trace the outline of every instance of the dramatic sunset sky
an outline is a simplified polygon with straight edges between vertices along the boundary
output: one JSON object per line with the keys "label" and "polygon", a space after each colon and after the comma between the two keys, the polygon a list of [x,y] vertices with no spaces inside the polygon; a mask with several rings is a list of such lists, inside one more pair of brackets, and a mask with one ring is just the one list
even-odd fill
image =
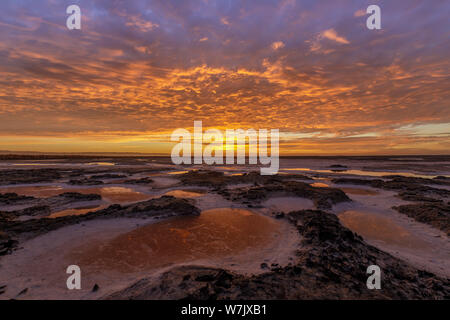
{"label": "dramatic sunset sky", "polygon": [[[393,0],[387,1],[367,0],[177,0],[0,0],[0,150],[64,152],[134,152],[169,153],[172,146],[168,138],[175,128],[192,129],[195,120],[202,120],[204,127],[227,128],[281,129],[281,153],[286,155],[393,154],[450,154],[450,2],[446,0]],[[365,8],[376,3],[382,8],[382,30],[367,30]],[[80,5],[82,12],[82,30],[66,29],[66,7],[72,4]]]}

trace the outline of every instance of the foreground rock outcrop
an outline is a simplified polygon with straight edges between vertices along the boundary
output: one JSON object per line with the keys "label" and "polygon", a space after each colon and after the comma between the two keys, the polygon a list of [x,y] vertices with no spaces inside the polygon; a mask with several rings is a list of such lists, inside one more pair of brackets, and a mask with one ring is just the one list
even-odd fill
{"label": "foreground rock outcrop", "polygon": [[[298,249],[295,261],[287,267],[274,267],[269,271],[260,275],[248,276],[241,275],[221,269],[196,266],[185,266],[172,269],[164,273],[156,280],[149,278],[143,279],[125,289],[103,298],[110,299],[284,299],[450,299],[450,281],[425,271],[416,269],[402,261],[367,244],[360,237],[341,225],[338,219],[335,215],[319,211],[305,210],[288,214],[287,219],[296,226],[302,239],[302,246]],[[378,265],[382,271],[382,290],[368,290],[366,284],[367,276],[366,271],[369,265]]]}

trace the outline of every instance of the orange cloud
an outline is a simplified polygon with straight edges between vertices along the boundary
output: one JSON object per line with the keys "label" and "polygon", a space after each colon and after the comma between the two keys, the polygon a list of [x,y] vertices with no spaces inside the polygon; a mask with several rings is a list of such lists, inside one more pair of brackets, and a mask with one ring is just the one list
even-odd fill
{"label": "orange cloud", "polygon": [[329,30],[325,30],[321,35],[325,38],[330,40],[335,41],[342,44],[350,44],[350,43],[347,39],[343,37],[338,35],[336,31],[333,29],[327,29]]}

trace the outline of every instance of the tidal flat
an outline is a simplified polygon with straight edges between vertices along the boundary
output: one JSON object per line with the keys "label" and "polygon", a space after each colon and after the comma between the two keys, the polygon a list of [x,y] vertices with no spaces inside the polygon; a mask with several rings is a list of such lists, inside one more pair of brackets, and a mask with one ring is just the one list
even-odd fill
{"label": "tidal flat", "polygon": [[[450,157],[438,156],[408,157],[359,157],[281,158],[279,174],[261,177],[258,167],[250,165],[236,166],[174,165],[165,157],[105,157],[13,158],[0,160],[0,299],[340,299],[450,299]],[[379,265],[383,274],[383,290],[370,290],[366,288],[367,266]],[[67,290],[68,265],[78,265],[82,271],[82,290]]]}

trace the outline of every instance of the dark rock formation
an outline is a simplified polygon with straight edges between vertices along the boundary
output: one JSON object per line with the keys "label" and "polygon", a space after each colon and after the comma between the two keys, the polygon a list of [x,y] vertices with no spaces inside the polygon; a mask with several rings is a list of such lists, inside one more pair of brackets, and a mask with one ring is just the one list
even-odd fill
{"label": "dark rock formation", "polygon": [[183,184],[188,185],[206,186],[215,187],[220,187],[233,184],[249,183],[252,184],[267,184],[284,181],[289,179],[310,180],[312,179],[303,175],[282,175],[264,176],[257,172],[251,172],[240,175],[228,176],[221,172],[216,171],[196,170],[198,171],[193,171],[180,175],[179,178]]}
{"label": "dark rock formation", "polygon": [[337,164],[336,165],[332,165],[329,167],[331,171],[336,172],[340,172],[347,171],[349,167]]}
{"label": "dark rock formation", "polygon": [[104,183],[103,181],[90,178],[84,178],[80,179],[73,179],[68,181],[68,184],[73,185],[85,185],[89,186],[96,185],[101,185]]}
{"label": "dark rock formation", "polygon": [[450,237],[450,205],[445,203],[441,201],[442,202],[429,202],[417,204],[404,205],[392,208],[399,212],[408,216],[420,222],[428,224],[432,226],[445,232]]}
{"label": "dark rock formation", "polygon": [[4,185],[25,184],[29,183],[50,182],[61,178],[62,176],[59,169],[54,169],[46,168],[44,169],[26,169],[0,170],[0,180],[3,186]]}
{"label": "dark rock formation", "polygon": [[18,243],[18,241],[14,240],[4,232],[0,231],[0,256],[4,255],[9,254],[17,247]]}
{"label": "dark rock formation", "polygon": [[95,180],[102,179],[114,179],[125,178],[128,176],[119,174],[115,174],[105,173],[107,174],[104,174],[94,175],[89,178]]}
{"label": "dark rock formation", "polygon": [[416,177],[407,177],[399,175],[391,175],[387,176],[384,176],[381,178],[390,179],[397,182],[409,183],[422,184],[428,185],[432,184],[439,185],[445,185],[450,186],[450,179],[442,176],[439,176],[432,179]]}
{"label": "dark rock formation", "polygon": [[344,165],[336,164],[335,165],[331,165],[330,168],[333,169],[348,169],[348,167]]}
{"label": "dark rock formation", "polygon": [[130,179],[123,182],[126,184],[138,184],[136,185],[143,184],[141,185],[149,184],[153,183],[153,180],[151,178],[145,177],[146,178],[134,179]]}
{"label": "dark rock formation", "polygon": [[47,205],[38,205],[34,206],[28,207],[24,209],[6,212],[1,212],[0,210],[0,215],[4,217],[12,220],[18,218],[16,217],[25,216],[46,216],[51,214],[51,208]]}
{"label": "dark rock formation", "polygon": [[34,197],[19,195],[15,193],[6,193],[4,194],[0,194],[0,205],[4,206],[5,205],[18,205],[26,203],[35,199]]}
{"label": "dark rock formation", "polygon": [[332,205],[342,202],[351,201],[348,197],[342,190],[334,188],[324,188],[314,187],[306,183],[295,181],[286,181],[278,183],[266,184],[263,186],[236,188],[237,189],[224,189],[219,191],[220,194],[229,199],[235,201],[250,201],[259,202],[271,196],[284,195],[289,195],[296,196],[313,200],[317,208],[328,209],[332,207]]}

